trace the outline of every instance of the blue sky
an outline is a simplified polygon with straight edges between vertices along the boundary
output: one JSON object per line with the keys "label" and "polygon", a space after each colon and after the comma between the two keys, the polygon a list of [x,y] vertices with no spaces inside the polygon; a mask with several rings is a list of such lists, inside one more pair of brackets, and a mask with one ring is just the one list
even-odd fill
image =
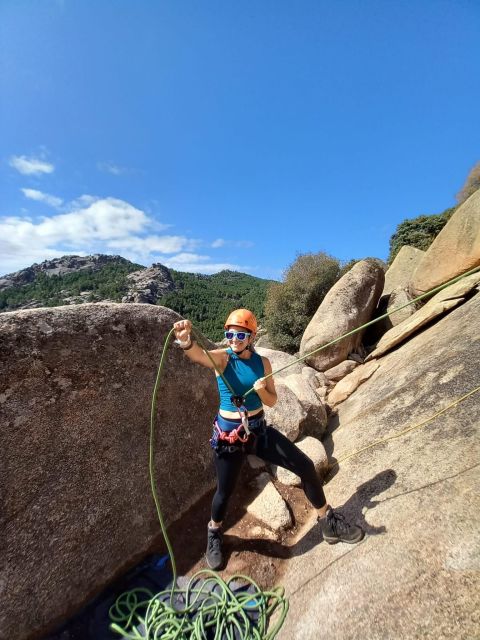
{"label": "blue sky", "polygon": [[279,278],[298,253],[324,251],[343,260],[368,256],[387,257],[389,238],[401,220],[423,214],[440,212],[453,204],[469,170],[480,158],[480,2],[476,0],[243,1],[141,0],[1,0],[0,15],[0,275],[64,254],[111,253],[148,265],[157,261],[176,269],[211,273],[227,267],[262,277]]}

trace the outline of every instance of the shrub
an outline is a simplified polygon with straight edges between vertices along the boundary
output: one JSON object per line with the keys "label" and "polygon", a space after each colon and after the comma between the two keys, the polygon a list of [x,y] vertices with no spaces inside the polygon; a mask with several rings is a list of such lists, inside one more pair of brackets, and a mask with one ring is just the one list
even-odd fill
{"label": "shrub", "polygon": [[273,283],[268,289],[265,307],[265,325],[272,345],[277,349],[291,353],[298,351],[303,332],[328,291],[339,278],[341,270],[340,261],[322,252],[317,253],[299,254],[295,260],[285,272],[283,282],[279,283]]}
{"label": "shrub", "polygon": [[390,240],[390,254],[388,260],[389,265],[392,262],[402,246],[407,245],[423,250],[427,249],[455,211],[455,207],[451,207],[440,214],[428,215],[422,215],[412,219],[407,219],[398,225],[396,230]]}
{"label": "shrub", "polygon": [[480,188],[480,161],[473,166],[466,179],[465,183],[462,188],[459,192],[456,197],[459,205],[461,204],[477,190]]}

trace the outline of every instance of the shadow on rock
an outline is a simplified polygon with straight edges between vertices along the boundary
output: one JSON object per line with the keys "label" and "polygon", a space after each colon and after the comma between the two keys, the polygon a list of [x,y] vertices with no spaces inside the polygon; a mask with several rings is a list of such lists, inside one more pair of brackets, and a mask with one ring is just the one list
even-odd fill
{"label": "shadow on rock", "polygon": [[256,539],[245,539],[237,536],[225,534],[224,539],[225,544],[224,551],[227,557],[227,562],[231,555],[241,552],[250,552],[273,558],[287,559],[290,555],[290,547],[281,543],[267,539],[262,538]]}
{"label": "shadow on rock", "polygon": [[[371,509],[381,502],[373,500],[373,496],[379,495],[394,484],[397,478],[396,472],[390,468],[379,473],[369,480],[358,487],[356,492],[342,505],[334,507],[343,514],[348,522],[361,526],[364,530],[367,536],[384,534],[386,530],[385,526],[376,527],[371,525],[366,521],[365,516],[362,512],[364,508]],[[311,549],[323,540],[319,527],[313,526],[291,549],[290,557],[301,555]]]}
{"label": "shadow on rock", "polygon": [[[386,469],[358,487],[356,492],[342,505],[337,507],[345,516],[347,521],[357,524],[363,528],[367,536],[384,534],[386,530],[385,526],[374,527],[367,522],[363,513],[364,508],[371,509],[381,502],[372,499],[392,486],[398,477],[393,469]],[[270,557],[284,559],[301,555],[313,548],[323,540],[319,527],[314,525],[294,546],[288,546],[281,543],[265,539],[245,539],[230,535],[225,535],[225,552],[228,557],[241,551],[251,552]]]}

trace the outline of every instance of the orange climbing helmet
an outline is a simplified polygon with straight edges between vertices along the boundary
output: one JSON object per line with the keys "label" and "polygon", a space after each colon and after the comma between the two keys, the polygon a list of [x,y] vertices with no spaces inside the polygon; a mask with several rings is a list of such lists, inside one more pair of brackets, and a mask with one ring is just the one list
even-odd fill
{"label": "orange climbing helmet", "polygon": [[242,327],[252,332],[252,333],[256,333],[257,329],[257,321],[255,315],[250,311],[246,309],[238,309],[231,312],[226,321],[224,327],[227,330],[229,326],[234,325]]}

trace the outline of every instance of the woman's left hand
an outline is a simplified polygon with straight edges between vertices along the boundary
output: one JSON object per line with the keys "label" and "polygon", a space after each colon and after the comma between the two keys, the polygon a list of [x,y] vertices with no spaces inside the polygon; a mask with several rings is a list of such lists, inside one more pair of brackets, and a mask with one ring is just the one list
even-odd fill
{"label": "woman's left hand", "polygon": [[267,382],[265,378],[263,377],[258,379],[257,379],[254,384],[253,387],[255,391],[260,391],[266,389]]}

